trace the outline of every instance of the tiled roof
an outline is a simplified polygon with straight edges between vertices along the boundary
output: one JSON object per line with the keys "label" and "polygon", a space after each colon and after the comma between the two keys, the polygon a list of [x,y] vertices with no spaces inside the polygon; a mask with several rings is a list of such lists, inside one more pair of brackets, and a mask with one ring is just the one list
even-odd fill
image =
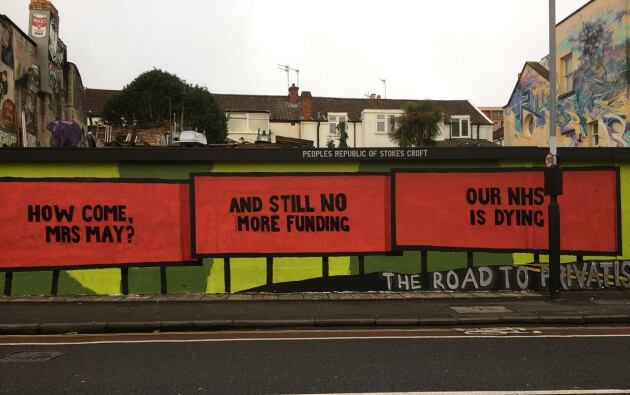
{"label": "tiled roof", "polygon": [[225,94],[213,94],[219,105],[225,111],[260,112],[270,112],[270,121],[300,121],[300,105],[289,105],[288,96],[251,95]]}
{"label": "tiled roof", "polygon": [[91,111],[92,116],[101,116],[106,103],[112,97],[120,92],[119,90],[115,90],[93,89],[86,88],[85,93],[85,103],[84,107],[85,115],[88,117]]}
{"label": "tiled roof", "polygon": [[[225,94],[213,94],[224,111],[263,112],[270,112],[270,121],[298,121],[302,120],[300,113],[300,105],[289,105],[288,96],[238,95]],[[325,120],[325,115],[330,112],[348,113],[349,121],[361,122],[361,112],[365,110],[401,110],[405,105],[414,100],[386,99],[372,99],[312,97],[312,110],[309,120],[317,120],[318,114],[321,120]],[[470,115],[472,124],[491,124],[468,100],[434,100],[443,111],[445,118],[445,122],[449,122],[452,115]]]}
{"label": "tiled roof", "polygon": [[[224,111],[257,112],[269,112],[271,121],[301,121],[301,104],[289,105],[288,96],[262,95],[218,94],[213,94],[219,105]],[[308,120],[317,120],[318,114],[321,120],[325,120],[325,115],[330,112],[348,113],[349,121],[361,122],[361,112],[365,110],[400,110],[408,103],[415,100],[385,99],[312,97],[312,110]],[[469,115],[473,124],[492,125],[468,100],[434,100],[444,113],[444,121],[449,123],[451,115]],[[86,89],[86,114],[91,110],[93,115],[101,115],[103,109],[107,100],[120,91],[92,89]]]}

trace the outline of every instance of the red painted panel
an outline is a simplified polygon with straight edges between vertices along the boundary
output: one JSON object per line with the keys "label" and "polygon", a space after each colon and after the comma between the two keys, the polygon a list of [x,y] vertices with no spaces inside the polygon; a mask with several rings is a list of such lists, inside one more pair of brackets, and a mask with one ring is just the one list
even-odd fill
{"label": "red painted panel", "polygon": [[188,183],[137,182],[124,182],[108,180],[72,181],[4,180],[0,182],[0,197],[2,204],[0,211],[0,267],[6,268],[31,267],[52,267],[133,264],[138,263],[164,263],[192,261],[190,234],[189,189]]}
{"label": "red painted panel", "polygon": [[[450,172],[400,172],[395,174],[395,244],[399,247],[429,247],[436,248],[506,250],[544,250],[548,248],[548,222],[547,218],[549,197],[544,196],[544,174],[542,170],[515,170],[508,171]],[[561,212],[561,250],[569,252],[586,252],[617,253],[619,247],[617,174],[615,170],[573,170],[564,172],[564,194],[559,197]]]}
{"label": "red painted panel", "polygon": [[[305,175],[204,175],[194,176],[195,252],[200,255],[319,255],[349,253],[387,252],[391,250],[391,202],[390,197],[391,185],[389,175],[333,175]],[[330,199],[335,204],[329,205]]]}

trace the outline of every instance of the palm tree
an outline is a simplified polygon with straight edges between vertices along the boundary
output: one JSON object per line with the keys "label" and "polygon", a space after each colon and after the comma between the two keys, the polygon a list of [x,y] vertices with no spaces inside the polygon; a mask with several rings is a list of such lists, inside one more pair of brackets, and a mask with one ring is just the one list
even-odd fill
{"label": "palm tree", "polygon": [[398,117],[397,121],[398,127],[389,133],[390,139],[401,147],[420,146],[431,145],[440,132],[439,125],[443,118],[443,115],[436,103],[430,100],[424,100],[416,102],[411,102],[405,105],[402,115]]}

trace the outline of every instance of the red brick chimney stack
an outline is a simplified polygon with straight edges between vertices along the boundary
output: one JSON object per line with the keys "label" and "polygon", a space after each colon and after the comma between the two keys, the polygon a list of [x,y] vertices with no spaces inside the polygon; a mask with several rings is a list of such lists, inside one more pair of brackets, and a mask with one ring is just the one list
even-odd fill
{"label": "red brick chimney stack", "polygon": [[299,94],[298,96],[299,88],[294,85],[296,84],[292,84],[292,85],[289,89],[289,103],[292,104],[298,104],[299,100]]}
{"label": "red brick chimney stack", "polygon": [[47,0],[31,0],[29,5],[29,9],[32,10],[48,11],[53,15],[58,18],[58,12],[54,5],[49,1]]}
{"label": "red brick chimney stack", "polygon": [[301,111],[300,111],[302,119],[308,120],[312,118],[312,96],[310,91],[303,91],[301,95]]}

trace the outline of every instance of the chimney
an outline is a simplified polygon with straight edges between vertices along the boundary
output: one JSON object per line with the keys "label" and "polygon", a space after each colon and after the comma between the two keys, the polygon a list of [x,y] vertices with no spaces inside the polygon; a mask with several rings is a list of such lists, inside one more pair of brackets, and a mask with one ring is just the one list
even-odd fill
{"label": "chimney", "polygon": [[301,118],[305,120],[310,120],[312,117],[312,97],[311,92],[307,91],[303,91],[301,95]]}
{"label": "chimney", "polygon": [[292,85],[289,89],[289,103],[294,105],[298,104],[299,100],[299,98],[298,94],[299,88],[294,85],[296,84],[292,84]]}
{"label": "chimney", "polygon": [[29,10],[38,11],[47,11],[57,18],[58,18],[58,12],[54,5],[49,1],[47,0],[31,0],[29,6]]}

